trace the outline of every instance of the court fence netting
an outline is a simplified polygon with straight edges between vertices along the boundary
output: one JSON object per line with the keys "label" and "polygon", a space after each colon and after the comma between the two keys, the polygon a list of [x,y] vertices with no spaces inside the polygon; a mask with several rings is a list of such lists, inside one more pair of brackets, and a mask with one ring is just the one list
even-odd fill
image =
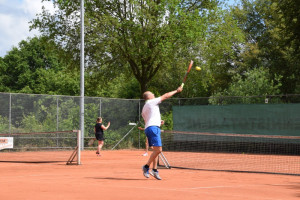
{"label": "court fence netting", "polygon": [[[160,164],[167,166],[192,169],[205,170],[255,172],[299,175],[300,161],[299,141],[300,131],[300,94],[289,94],[287,95],[273,95],[238,97],[221,96],[217,97],[182,98],[171,98],[161,103],[160,107],[162,118],[165,122],[162,129],[167,130],[162,133],[163,145],[163,153],[160,157]],[[45,95],[6,93],[0,93],[0,136],[14,137],[14,149],[1,149],[0,154],[0,161],[5,162],[15,157],[15,162],[29,162],[31,157],[36,157],[36,162],[67,161],[78,146],[77,136],[72,130],[80,130],[80,96]],[[123,99],[96,97],[84,97],[84,132],[80,137],[80,150],[96,150],[97,143],[94,139],[94,127],[97,117],[102,117],[104,125],[111,121],[111,126],[105,133],[105,143],[103,149],[145,149],[145,134],[136,127],[143,126],[141,113],[145,101],[138,99]],[[48,161],[42,154],[54,152]],[[67,154],[63,155],[54,154],[59,152]],[[41,151],[41,156],[36,155]]]}

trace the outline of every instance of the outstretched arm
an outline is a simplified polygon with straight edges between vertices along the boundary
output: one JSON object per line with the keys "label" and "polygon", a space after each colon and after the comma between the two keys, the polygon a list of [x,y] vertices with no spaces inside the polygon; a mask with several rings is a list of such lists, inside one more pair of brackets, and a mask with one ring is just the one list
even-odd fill
{"label": "outstretched arm", "polygon": [[183,89],[183,87],[181,86],[177,88],[177,90],[172,91],[164,94],[164,95],[161,96],[161,101],[163,101],[171,97],[177,93],[180,93]]}

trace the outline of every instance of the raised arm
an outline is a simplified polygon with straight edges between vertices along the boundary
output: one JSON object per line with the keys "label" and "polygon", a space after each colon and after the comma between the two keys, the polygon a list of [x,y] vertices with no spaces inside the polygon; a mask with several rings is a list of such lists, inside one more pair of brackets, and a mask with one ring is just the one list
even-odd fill
{"label": "raised arm", "polygon": [[181,86],[177,88],[177,90],[172,91],[164,94],[164,95],[161,96],[161,101],[163,101],[171,97],[177,93],[180,93],[183,89],[183,87]]}
{"label": "raised arm", "polygon": [[101,127],[103,130],[107,130],[110,126],[110,122],[109,121],[107,126],[102,125]]}

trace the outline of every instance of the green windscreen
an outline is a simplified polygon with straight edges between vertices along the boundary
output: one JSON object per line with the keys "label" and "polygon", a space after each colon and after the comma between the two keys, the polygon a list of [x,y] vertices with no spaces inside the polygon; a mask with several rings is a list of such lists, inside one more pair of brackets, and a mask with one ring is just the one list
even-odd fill
{"label": "green windscreen", "polygon": [[300,135],[300,104],[246,104],[244,105],[212,105],[190,106],[173,106],[173,121],[174,125],[173,129],[177,131],[205,132],[214,133],[229,133],[244,134],[267,135],[275,135],[298,136]]}

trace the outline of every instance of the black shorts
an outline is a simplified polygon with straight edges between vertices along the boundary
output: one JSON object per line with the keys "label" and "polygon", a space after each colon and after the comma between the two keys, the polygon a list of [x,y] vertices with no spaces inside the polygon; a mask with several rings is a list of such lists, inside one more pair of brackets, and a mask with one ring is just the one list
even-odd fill
{"label": "black shorts", "polygon": [[97,134],[99,133],[96,133],[95,136],[98,141],[104,141],[104,135],[101,133]]}

